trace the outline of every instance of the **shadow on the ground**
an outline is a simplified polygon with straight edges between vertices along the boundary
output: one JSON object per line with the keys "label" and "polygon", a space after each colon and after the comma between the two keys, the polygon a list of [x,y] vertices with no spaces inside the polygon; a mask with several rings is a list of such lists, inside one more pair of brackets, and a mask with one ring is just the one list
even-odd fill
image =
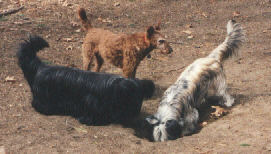
{"label": "shadow on the ground", "polygon": [[152,99],[162,98],[162,97],[164,93],[168,87],[167,86],[163,86],[155,84],[155,91],[152,97]]}

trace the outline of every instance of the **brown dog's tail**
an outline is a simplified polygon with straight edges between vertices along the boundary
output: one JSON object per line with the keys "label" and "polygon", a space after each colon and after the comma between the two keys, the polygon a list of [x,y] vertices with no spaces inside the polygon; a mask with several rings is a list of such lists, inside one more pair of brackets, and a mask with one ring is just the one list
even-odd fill
{"label": "brown dog's tail", "polygon": [[86,12],[84,8],[79,8],[78,12],[79,18],[80,19],[85,30],[87,30],[91,28],[92,28],[91,23],[88,19],[86,13]]}

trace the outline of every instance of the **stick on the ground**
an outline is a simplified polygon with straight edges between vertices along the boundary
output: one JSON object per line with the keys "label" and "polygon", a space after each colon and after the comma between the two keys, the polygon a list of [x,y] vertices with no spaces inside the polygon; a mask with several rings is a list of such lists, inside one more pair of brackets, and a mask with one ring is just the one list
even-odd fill
{"label": "stick on the ground", "polygon": [[24,7],[25,6],[21,6],[21,7],[9,10],[6,12],[0,13],[0,17],[4,16],[15,13],[23,9]]}
{"label": "stick on the ground", "polygon": [[168,73],[173,71],[177,71],[181,69],[185,68],[185,66],[184,66],[174,69],[169,70],[164,72],[164,73]]}
{"label": "stick on the ground", "polygon": [[170,42],[168,43],[177,44],[184,44],[181,42]]}

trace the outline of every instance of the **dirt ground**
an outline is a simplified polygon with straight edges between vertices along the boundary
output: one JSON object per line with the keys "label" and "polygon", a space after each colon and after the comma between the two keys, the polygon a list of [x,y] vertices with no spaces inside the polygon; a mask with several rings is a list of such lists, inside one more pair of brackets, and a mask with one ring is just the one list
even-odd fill
{"label": "dirt ground", "polygon": [[[0,11],[9,10],[23,4],[24,8],[20,11],[0,18],[0,153],[4,150],[8,153],[271,153],[271,66],[271,0],[188,0],[184,1],[172,0],[82,0],[20,0],[0,0]],[[157,23],[161,18],[162,22],[162,32],[166,35],[175,51],[170,55],[163,55],[156,50],[151,53],[151,58],[143,60],[138,69],[137,77],[150,79],[155,82],[157,88],[154,98],[143,102],[142,115],[154,113],[157,109],[159,101],[165,89],[173,83],[184,69],[188,65],[198,58],[205,56],[220,43],[224,40],[226,31],[225,27],[228,20],[233,18],[242,24],[246,32],[247,40],[241,50],[242,54],[237,58],[228,61],[224,64],[230,93],[235,97],[236,105],[229,110],[229,114],[219,118],[206,118],[207,124],[198,133],[172,141],[153,143],[135,134],[136,125],[128,126],[113,124],[106,126],[87,126],[79,123],[76,119],[66,116],[46,116],[38,113],[30,106],[31,96],[29,87],[17,65],[15,53],[18,43],[29,34],[37,34],[44,37],[50,44],[50,48],[44,50],[38,55],[47,63],[72,67],[82,68],[81,47],[83,38],[85,34],[80,28],[80,24],[76,12],[79,6],[86,8],[89,16],[91,15],[94,26],[109,29],[115,32],[122,32],[131,33],[145,30],[148,26]],[[121,70],[106,64],[101,71],[120,74]],[[6,81],[7,77],[11,78]]]}

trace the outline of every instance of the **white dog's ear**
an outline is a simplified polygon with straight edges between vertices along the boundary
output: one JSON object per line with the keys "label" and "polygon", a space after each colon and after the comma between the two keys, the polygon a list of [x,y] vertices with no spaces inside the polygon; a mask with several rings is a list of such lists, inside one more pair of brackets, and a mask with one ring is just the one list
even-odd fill
{"label": "white dog's ear", "polygon": [[159,121],[156,117],[152,115],[152,116],[145,117],[147,118],[145,119],[149,124],[154,125],[158,124],[159,122]]}

